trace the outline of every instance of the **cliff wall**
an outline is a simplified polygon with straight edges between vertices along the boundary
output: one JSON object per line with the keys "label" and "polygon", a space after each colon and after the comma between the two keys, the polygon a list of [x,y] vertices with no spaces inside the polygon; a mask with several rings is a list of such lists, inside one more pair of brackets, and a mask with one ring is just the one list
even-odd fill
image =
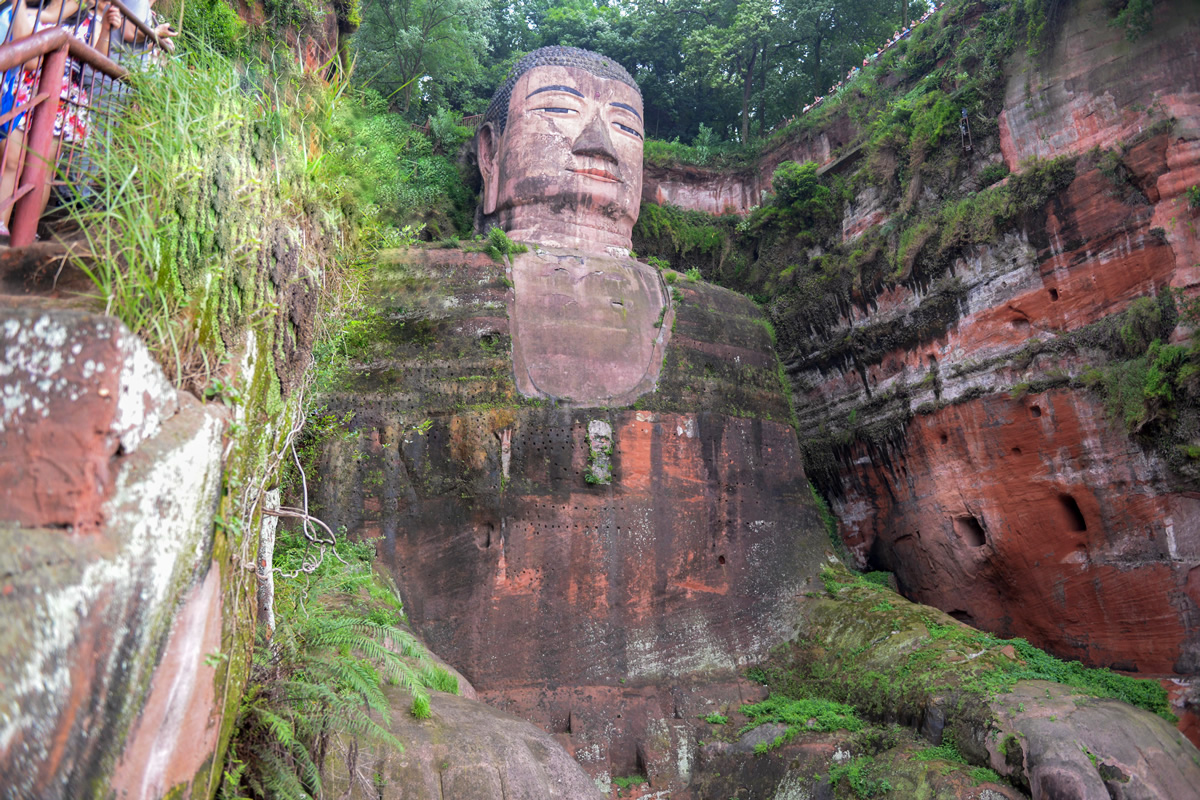
{"label": "cliff wall", "polygon": [[[169,164],[155,163],[152,143],[121,167],[136,171],[110,199],[124,209],[154,209],[133,247],[100,211],[89,221],[112,236],[95,235],[84,260],[74,261],[54,241],[0,256],[0,550],[0,612],[6,620],[0,643],[0,762],[5,795],[18,798],[135,797],[211,797],[221,782],[225,750],[243,697],[255,632],[255,551],[266,496],[298,419],[315,332],[319,277],[329,263],[337,210],[307,216],[292,209],[304,190],[274,181],[296,155],[285,142],[263,151],[258,106],[231,108],[218,102],[185,148],[169,143]],[[154,180],[178,170],[188,177],[163,208]],[[147,240],[160,258],[153,274],[144,275]],[[122,313],[129,325],[104,312]]]}
{"label": "cliff wall", "polygon": [[678,715],[679,708],[758,692],[736,674],[793,634],[797,599],[814,581],[830,543],[809,497],[768,331],[755,304],[727,290],[682,280],[674,290],[675,327],[657,390],[627,409],[572,409],[519,397],[512,379],[506,268],[483,253],[414,249],[378,264],[372,294],[376,310],[345,375],[325,397],[331,418],[349,419],[345,431],[321,444],[316,513],[356,537],[376,540],[381,563],[397,581],[414,626],[435,652],[466,676],[484,700],[554,731],[603,787],[611,777],[643,773],[664,784],[686,785],[697,741],[696,714]]}
{"label": "cliff wall", "polygon": [[[1151,32],[1130,42],[1099,1],[1074,3],[1039,53],[1030,56],[1021,45],[978,57],[980,41],[999,41],[1011,8],[979,3],[951,4],[890,71],[868,76],[911,97],[948,97],[970,109],[974,149],[962,148],[957,130],[918,152],[918,129],[892,147],[881,125],[847,128],[863,92],[804,127],[794,145],[778,146],[754,169],[718,176],[698,169],[661,170],[648,182],[647,198],[710,212],[745,209],[726,197],[758,199],[779,152],[831,166],[861,146],[864,158],[848,169],[837,219],[774,235],[749,215],[745,232],[710,223],[727,242],[724,248],[685,248],[643,229],[637,250],[695,266],[764,299],[793,388],[807,470],[830,499],[858,565],[894,571],[905,594],[1000,635],[1022,636],[1064,657],[1149,674],[1195,675],[1200,670],[1200,495],[1197,494],[1197,394],[1188,382],[1173,383],[1170,403],[1146,395],[1145,375],[1156,364],[1169,372],[1193,361],[1188,300],[1200,290],[1195,211],[1185,190],[1200,183],[1200,15],[1193,4],[1156,2]],[[989,78],[996,52],[1004,53],[1003,68]],[[900,99],[874,118],[886,121]],[[989,187],[1005,166],[1013,174]],[[1161,353],[1182,360],[1165,368]]]}

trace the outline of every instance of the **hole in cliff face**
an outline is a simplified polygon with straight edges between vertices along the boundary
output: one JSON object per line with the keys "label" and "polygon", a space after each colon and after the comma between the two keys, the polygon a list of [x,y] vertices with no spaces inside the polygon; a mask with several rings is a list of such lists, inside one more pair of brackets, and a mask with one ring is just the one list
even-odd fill
{"label": "hole in cliff face", "polygon": [[1022,451],[1020,447],[1012,447],[1011,451],[1013,455],[1018,455],[1018,456],[1022,454]]}
{"label": "hole in cliff face", "polygon": [[940,434],[940,441],[943,445],[948,443],[948,435],[944,432]]}
{"label": "hole in cliff face", "polygon": [[953,523],[956,534],[964,541],[973,547],[980,547],[986,544],[986,535],[983,527],[977,518],[972,515],[964,515],[955,518]]}
{"label": "hole in cliff face", "polygon": [[975,622],[973,617],[969,612],[959,609],[948,611],[948,615],[957,620],[973,627],[975,627]]}
{"label": "hole in cliff face", "polygon": [[1028,320],[1024,318],[1019,317],[1011,320],[1010,323],[1015,330],[1022,333],[1028,332],[1030,328],[1030,324]]}
{"label": "hole in cliff face", "polygon": [[718,558],[718,564],[721,565],[725,565],[726,561],[726,557],[723,555],[719,555]]}
{"label": "hole in cliff face", "polygon": [[1056,302],[1059,298],[1059,294],[1057,289],[1052,288],[1048,290],[1051,302]]}
{"label": "hole in cliff face", "polygon": [[1042,416],[1042,411],[1040,406],[1034,405],[1029,407],[1031,417],[1038,418]]}
{"label": "hole in cliff face", "polygon": [[1058,496],[1058,501],[1061,509],[1063,525],[1067,530],[1074,532],[1083,532],[1087,530],[1086,520],[1074,498],[1067,494],[1063,494]]}
{"label": "hole in cliff face", "polygon": [[929,354],[928,359],[929,367],[935,369],[936,369],[938,363],[936,358],[934,354]]}
{"label": "hole in cliff face", "polygon": [[482,524],[476,526],[475,533],[475,540],[476,546],[480,549],[489,549],[492,545],[492,541],[495,530],[495,525],[491,522]]}

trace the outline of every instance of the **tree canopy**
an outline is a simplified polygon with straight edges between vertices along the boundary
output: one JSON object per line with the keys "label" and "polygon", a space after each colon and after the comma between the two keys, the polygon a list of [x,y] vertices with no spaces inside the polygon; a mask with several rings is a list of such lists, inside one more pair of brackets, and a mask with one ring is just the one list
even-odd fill
{"label": "tree canopy", "polygon": [[545,45],[570,45],[602,52],[624,65],[637,79],[644,95],[647,134],[656,138],[692,141],[703,123],[724,139],[745,142],[766,132],[819,95],[884,41],[905,19],[922,13],[923,0],[571,0],[363,0],[362,25],[354,40],[358,78],[387,96],[393,108],[418,121],[446,108],[465,114],[480,113],[515,60],[525,53]]}

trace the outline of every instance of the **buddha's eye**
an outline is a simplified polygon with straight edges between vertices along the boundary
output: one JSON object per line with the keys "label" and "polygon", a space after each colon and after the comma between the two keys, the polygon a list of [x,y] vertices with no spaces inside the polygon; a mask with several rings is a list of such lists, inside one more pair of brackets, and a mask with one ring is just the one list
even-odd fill
{"label": "buddha's eye", "polygon": [[568,115],[573,113],[577,113],[575,109],[564,108],[560,107],[545,107],[536,110],[555,114],[564,115]]}
{"label": "buddha's eye", "polygon": [[625,125],[618,122],[613,124],[615,124],[617,128],[626,133],[633,135],[640,139],[642,138],[642,135],[635,129]]}

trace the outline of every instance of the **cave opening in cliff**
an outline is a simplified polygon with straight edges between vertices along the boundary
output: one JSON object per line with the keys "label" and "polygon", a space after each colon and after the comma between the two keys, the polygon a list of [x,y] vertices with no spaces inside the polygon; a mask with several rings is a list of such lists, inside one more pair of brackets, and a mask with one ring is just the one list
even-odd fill
{"label": "cave opening in cliff", "polygon": [[1057,289],[1052,288],[1048,290],[1049,292],[1050,300],[1055,303],[1059,298],[1059,294]]}
{"label": "cave opening in cliff", "polygon": [[962,515],[954,519],[953,523],[956,534],[963,540],[973,547],[980,547],[986,544],[986,537],[984,527],[974,515]]}
{"label": "cave opening in cliff", "polygon": [[1060,494],[1058,498],[1064,527],[1068,530],[1074,532],[1083,532],[1087,530],[1086,520],[1076,500],[1070,494]]}
{"label": "cave opening in cliff", "polygon": [[968,611],[958,609],[947,612],[950,616],[962,623],[975,627],[976,625],[974,618]]}

